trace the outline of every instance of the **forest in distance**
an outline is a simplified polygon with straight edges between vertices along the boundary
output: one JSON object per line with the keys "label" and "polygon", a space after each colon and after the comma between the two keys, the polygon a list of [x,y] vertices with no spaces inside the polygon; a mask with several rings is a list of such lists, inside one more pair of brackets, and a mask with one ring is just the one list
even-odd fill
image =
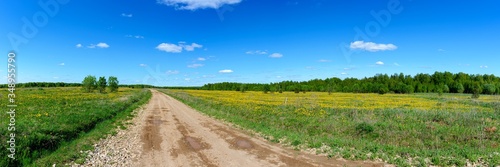
{"label": "forest in distance", "polygon": [[[154,88],[208,90],[247,91],[280,92],[286,91],[298,93],[301,92],[333,92],[366,93],[377,93],[381,94],[390,93],[400,93],[404,94],[411,93],[448,93],[491,94],[500,94],[500,77],[492,74],[469,74],[461,72],[457,73],[445,72],[436,72],[432,74],[419,73],[413,76],[400,73],[396,73],[391,75],[385,74],[378,74],[372,77],[365,77],[361,79],[355,78],[348,78],[342,79],[335,77],[323,79],[314,79],[307,81],[284,81],[272,83],[243,83],[231,82],[209,83],[202,86],[156,86],[144,84],[120,84],[119,87],[138,88]],[[16,87],[80,87],[83,83],[45,82],[30,82],[26,83],[18,83]],[[8,84],[1,84],[0,88],[6,88]]]}
{"label": "forest in distance", "polygon": [[386,74],[378,74],[372,77],[366,77],[361,79],[355,78],[349,78],[341,79],[336,77],[323,79],[315,79],[301,82],[295,81],[285,81],[267,84],[236,83],[228,82],[206,84],[199,89],[206,90],[221,90],[246,91],[254,91],[275,92],[292,91],[297,93],[313,91],[318,92],[340,92],[363,93],[377,93],[381,94],[390,93],[455,93],[488,94],[500,94],[500,77],[490,74],[469,74],[461,72],[457,73],[445,72],[436,72],[432,74],[419,73],[414,76],[406,75],[402,73],[390,75]]}

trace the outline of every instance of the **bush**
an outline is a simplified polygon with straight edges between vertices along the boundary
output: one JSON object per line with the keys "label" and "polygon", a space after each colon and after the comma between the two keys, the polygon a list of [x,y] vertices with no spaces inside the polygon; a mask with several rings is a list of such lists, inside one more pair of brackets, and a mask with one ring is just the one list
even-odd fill
{"label": "bush", "polygon": [[479,98],[480,94],[482,91],[482,89],[479,83],[476,82],[476,84],[475,82],[472,89],[473,93],[471,97],[471,98],[475,99]]}
{"label": "bush", "polygon": [[263,87],[263,91],[264,93],[268,93],[270,90],[270,86],[267,84],[266,83]]}
{"label": "bush", "polygon": [[460,83],[459,83],[456,85],[457,93],[463,93],[465,89],[464,90],[464,86]]}
{"label": "bush", "polygon": [[387,86],[383,87],[380,87],[378,91],[378,93],[382,95],[388,93],[389,92],[389,88],[388,90]]}
{"label": "bush", "polygon": [[494,94],[496,92],[496,88],[495,85],[491,84],[484,84],[483,87],[483,93],[488,94]]}
{"label": "bush", "polygon": [[358,133],[359,134],[368,134],[373,132],[374,131],[374,127],[371,125],[365,122],[363,122],[361,123],[356,126],[356,130]]}

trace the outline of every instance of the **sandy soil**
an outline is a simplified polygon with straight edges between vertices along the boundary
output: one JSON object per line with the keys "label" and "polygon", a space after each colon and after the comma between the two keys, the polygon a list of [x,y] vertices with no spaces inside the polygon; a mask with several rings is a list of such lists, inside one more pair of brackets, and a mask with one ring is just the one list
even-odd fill
{"label": "sandy soil", "polygon": [[[253,166],[257,167],[288,166],[306,167],[313,166],[384,166],[384,163],[351,161],[336,159],[329,159],[323,156],[314,155],[281,147],[280,145],[271,143],[260,138],[252,137],[246,132],[229,126],[196,111],[182,103],[158,91],[152,90],[153,95],[150,101],[137,115],[132,121],[132,126],[113,137],[100,142],[96,146],[96,150],[90,153],[86,166],[157,166],[182,167],[202,166],[213,167],[217,166],[226,167],[242,167]],[[120,147],[127,147],[125,152]]]}

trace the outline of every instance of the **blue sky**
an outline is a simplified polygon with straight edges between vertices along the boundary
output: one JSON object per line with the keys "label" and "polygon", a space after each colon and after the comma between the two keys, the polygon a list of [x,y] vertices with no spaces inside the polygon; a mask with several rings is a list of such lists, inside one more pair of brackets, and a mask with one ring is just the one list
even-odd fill
{"label": "blue sky", "polygon": [[[86,75],[105,76],[117,76],[121,84],[148,84],[162,86],[196,86],[216,82],[250,82],[265,83],[292,80],[300,81],[318,78],[337,77],[341,78],[352,77],[360,78],[381,73],[393,74],[402,72],[406,74],[429,73],[437,71],[464,72],[474,74],[494,74],[500,77],[500,20],[499,1],[492,0],[478,1],[385,0],[377,1],[351,0],[147,0],[100,1],[50,0],[28,1],[7,0],[0,2],[0,35],[0,48],[6,56],[11,49],[17,52],[18,82],[44,81],[49,82],[81,82]],[[2,75],[6,83],[7,63],[0,63]]]}

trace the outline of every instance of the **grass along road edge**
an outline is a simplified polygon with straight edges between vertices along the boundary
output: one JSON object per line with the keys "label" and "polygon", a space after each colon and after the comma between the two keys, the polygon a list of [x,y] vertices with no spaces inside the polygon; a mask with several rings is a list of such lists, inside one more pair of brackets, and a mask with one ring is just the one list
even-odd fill
{"label": "grass along road edge", "polygon": [[66,166],[66,164],[72,161],[79,164],[84,163],[87,156],[85,151],[94,149],[93,145],[101,139],[105,138],[109,135],[115,135],[117,128],[123,129],[127,128],[124,122],[134,117],[134,115],[132,115],[133,111],[138,109],[142,106],[148,102],[151,97],[151,93],[149,89],[144,89],[142,93],[139,95],[128,97],[128,101],[129,99],[135,102],[129,106],[124,110],[120,111],[113,117],[96,124],[93,129],[85,133],[80,134],[79,137],[71,141],[63,142],[59,148],[50,154],[34,161],[30,166],[52,166],[54,163],[57,166]]}

